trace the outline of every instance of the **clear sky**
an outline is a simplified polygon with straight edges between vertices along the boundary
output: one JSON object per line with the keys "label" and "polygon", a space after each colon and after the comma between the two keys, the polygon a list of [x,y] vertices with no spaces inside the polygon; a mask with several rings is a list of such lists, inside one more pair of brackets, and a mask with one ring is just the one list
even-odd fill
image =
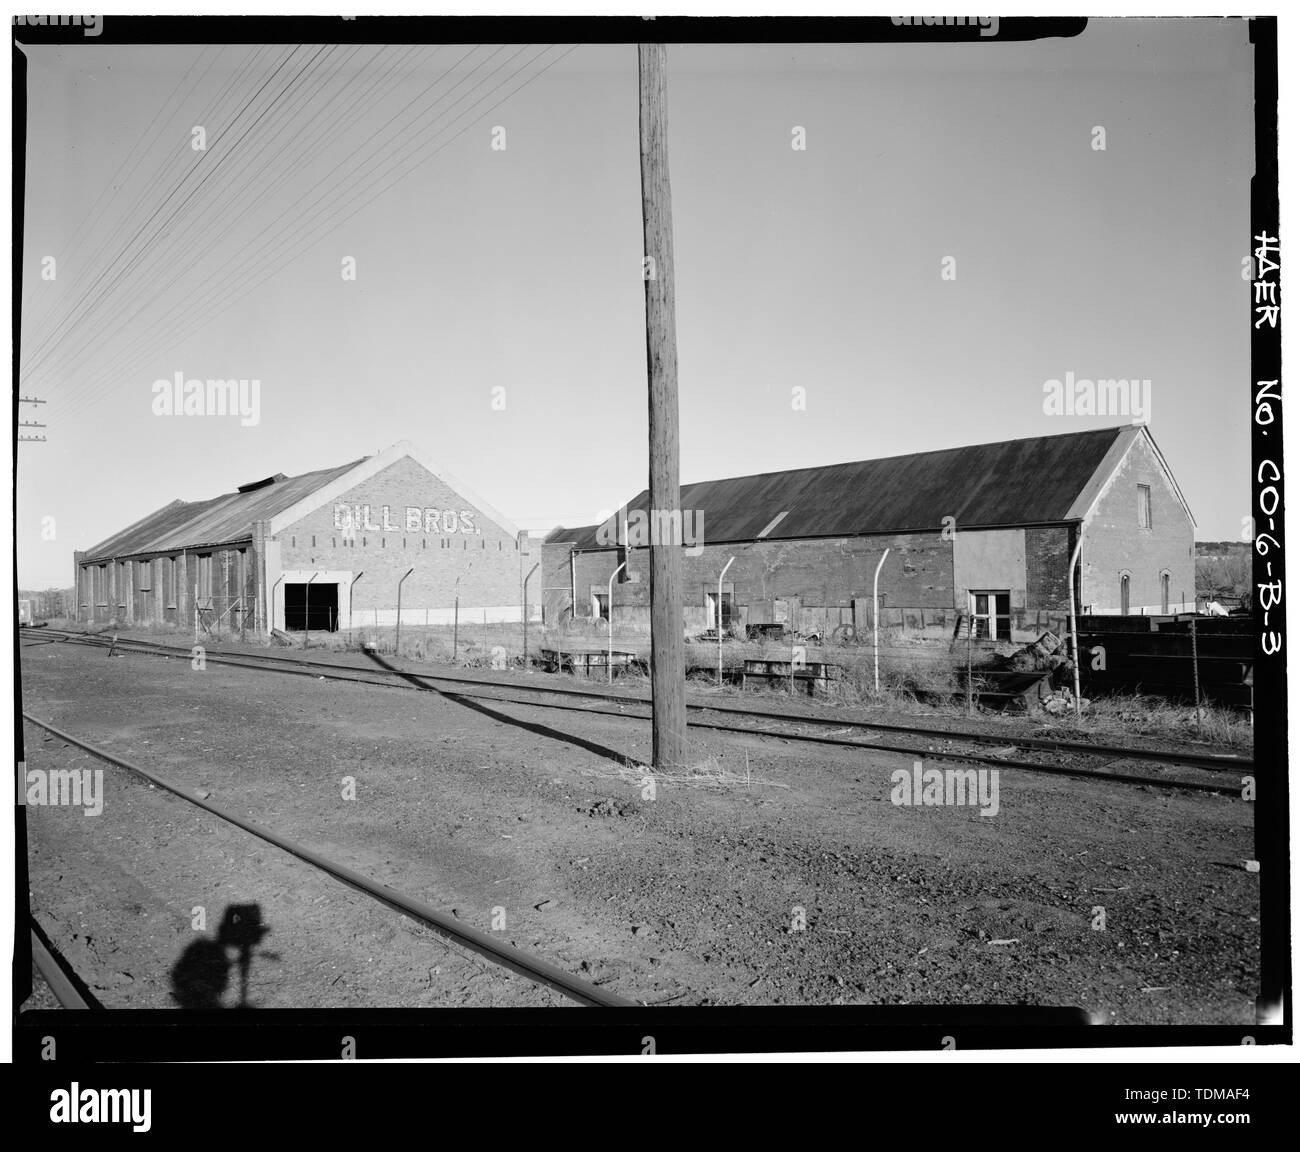
{"label": "clear sky", "polygon": [[[23,341],[33,369],[19,390],[50,402],[23,415],[49,424],[46,443],[20,446],[17,535],[21,586],[69,585],[72,555],[176,498],[201,500],[270,474],[326,468],[410,438],[525,529],[590,523],[646,486],[646,404],[635,46],[430,48],[157,47],[30,47]],[[1251,50],[1244,21],[1108,19],[1073,40],[923,46],[669,46],[669,138],[675,229],[683,482],[1116,424],[1118,419],[1044,414],[1043,382],[1066,375],[1151,379],[1150,427],[1188,498],[1202,539],[1237,538],[1248,506],[1249,284],[1243,280],[1253,151]],[[183,376],[260,379],[260,419],[155,416],[153,381]],[[192,150],[193,127],[205,128],[207,153]],[[793,387],[806,388],[806,410],[791,408]],[[41,279],[44,257],[55,256],[56,279]],[[795,126],[806,130],[806,150],[790,147]],[[343,258],[356,259],[356,280],[342,279]]]}

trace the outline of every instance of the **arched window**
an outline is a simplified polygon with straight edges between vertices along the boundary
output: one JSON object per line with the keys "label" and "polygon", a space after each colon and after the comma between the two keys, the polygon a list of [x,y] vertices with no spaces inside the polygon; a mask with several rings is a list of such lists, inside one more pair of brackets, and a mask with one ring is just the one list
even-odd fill
{"label": "arched window", "polygon": [[1126,573],[1121,575],[1120,582],[1120,614],[1126,616],[1130,614],[1130,576]]}

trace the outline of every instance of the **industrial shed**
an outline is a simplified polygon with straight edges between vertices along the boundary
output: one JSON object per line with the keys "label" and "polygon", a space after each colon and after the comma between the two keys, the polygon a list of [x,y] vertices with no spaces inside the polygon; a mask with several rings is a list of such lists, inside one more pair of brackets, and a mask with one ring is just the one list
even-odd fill
{"label": "industrial shed", "polygon": [[325,631],[395,624],[400,600],[403,624],[450,622],[456,611],[493,622],[521,620],[521,578],[528,538],[466,486],[437,467],[414,445],[404,440],[378,455],[294,477],[277,474],[205,501],[172,503],[85,551],[75,553],[76,617],[85,621],[131,624],[165,623],[263,633],[270,629]]}
{"label": "industrial shed", "polygon": [[[870,627],[877,564],[881,625],[932,635],[948,635],[968,615],[978,638],[1016,640],[1061,623],[1069,609],[1068,576],[1071,552],[1083,533],[1075,591],[1083,611],[1095,614],[1164,614],[1189,609],[1194,602],[1194,518],[1148,428],[1130,425],[688,484],[681,487],[685,630],[759,624],[780,624],[798,630]],[[546,621],[606,617],[634,626],[649,622],[648,492],[644,491],[602,525],[554,530],[542,544]],[[620,563],[627,563],[611,589],[609,581]],[[719,603],[718,578],[732,556],[722,587]]]}

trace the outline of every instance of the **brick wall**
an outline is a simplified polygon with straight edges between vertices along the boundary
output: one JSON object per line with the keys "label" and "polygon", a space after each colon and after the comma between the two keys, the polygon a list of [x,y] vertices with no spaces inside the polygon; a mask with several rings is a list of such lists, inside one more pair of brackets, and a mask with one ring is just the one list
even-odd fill
{"label": "brick wall", "polygon": [[1069,611],[1068,572],[1073,536],[1070,527],[1050,527],[1025,529],[1026,603],[1036,608]]}
{"label": "brick wall", "polygon": [[[251,550],[247,544],[196,552],[156,554],[78,565],[77,601],[81,617],[100,623],[170,623],[188,628],[193,626],[195,581],[199,580],[199,605],[204,611],[204,619],[232,630],[253,626],[255,585]],[[247,613],[246,623],[241,617],[241,611]]]}
{"label": "brick wall", "polygon": [[[1130,613],[1158,614],[1162,611],[1161,572],[1169,572],[1171,608],[1177,608],[1183,592],[1189,604],[1195,600],[1194,528],[1146,439],[1139,436],[1102,492],[1083,533],[1081,598],[1084,605],[1099,613],[1119,612],[1121,574],[1130,575]],[[1140,528],[1138,514],[1138,488],[1140,484],[1151,487],[1151,528]]]}
{"label": "brick wall", "polygon": [[[732,556],[736,557],[727,572],[723,590],[732,592],[734,605],[748,609],[741,618],[753,624],[771,618],[772,601],[783,600],[795,611],[826,607],[843,609],[851,615],[854,599],[870,599],[875,568],[885,547],[892,548],[880,578],[881,604],[890,607],[951,609],[953,601],[951,544],[936,533],[864,538],[758,541],[749,543],[706,545],[699,556],[683,555],[683,604],[686,628],[705,627],[705,593],[716,591],[719,572]],[[615,583],[614,604],[620,618],[636,624],[649,616],[649,553],[645,548],[630,551],[627,571],[640,579]],[[578,617],[590,617],[593,585],[604,594],[609,577],[621,558],[617,550],[578,554],[575,560]],[[552,545],[546,547],[547,585],[558,589],[548,604],[561,602],[560,585],[568,583],[567,547]]]}
{"label": "brick wall", "polygon": [[[336,573],[365,573],[352,587],[352,605],[363,623],[391,623],[395,616],[398,581],[409,568],[415,570],[402,586],[403,621],[419,623],[428,609],[433,623],[449,617],[458,595],[462,614],[489,608],[489,619],[519,619],[522,576],[538,558],[486,514],[410,458],[403,457],[353,489],[277,533],[280,571],[291,573],[318,570]],[[339,612],[346,612],[347,587],[339,587]],[[536,584],[530,584],[530,596],[537,597]]]}

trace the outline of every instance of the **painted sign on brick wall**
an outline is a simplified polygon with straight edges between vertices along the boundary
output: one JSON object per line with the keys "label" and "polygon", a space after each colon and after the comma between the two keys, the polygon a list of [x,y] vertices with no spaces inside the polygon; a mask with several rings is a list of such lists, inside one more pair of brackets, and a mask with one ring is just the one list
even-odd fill
{"label": "painted sign on brick wall", "polygon": [[401,508],[385,505],[374,508],[368,504],[334,504],[334,527],[344,533],[351,531],[386,532],[479,535],[482,531],[474,524],[475,511],[471,509],[442,509],[414,506]]}

